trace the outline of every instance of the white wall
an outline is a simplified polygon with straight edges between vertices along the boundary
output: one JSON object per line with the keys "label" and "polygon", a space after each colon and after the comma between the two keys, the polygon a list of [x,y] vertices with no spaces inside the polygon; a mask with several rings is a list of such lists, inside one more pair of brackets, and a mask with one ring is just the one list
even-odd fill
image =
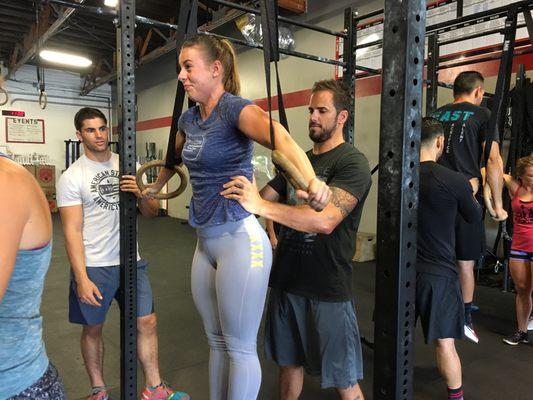
{"label": "white wall", "polygon": [[0,117],[0,146],[7,145],[10,151],[17,154],[26,154],[37,153],[49,155],[50,163],[56,167],[56,179],[58,179],[61,171],[65,168],[65,147],[64,140],[76,139],[74,124],[74,116],[79,109],[85,106],[97,107],[109,118],[108,103],[106,99],[94,96],[110,97],[110,89],[108,85],[91,94],[91,97],[82,97],[78,95],[81,88],[81,81],[78,74],[61,71],[51,70],[45,70],[46,82],[46,91],[48,95],[48,106],[43,111],[39,106],[37,89],[32,85],[36,80],[35,67],[26,66],[16,73],[15,80],[6,81],[6,88],[10,94],[10,101],[5,105],[0,107],[0,110],[11,110],[24,111],[27,118],[43,119],[45,127],[45,144],[6,143],[6,117]]}

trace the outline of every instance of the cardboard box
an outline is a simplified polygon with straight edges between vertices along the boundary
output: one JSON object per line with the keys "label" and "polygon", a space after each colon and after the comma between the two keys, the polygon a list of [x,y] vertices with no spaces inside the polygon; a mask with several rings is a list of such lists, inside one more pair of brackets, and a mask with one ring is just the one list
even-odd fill
{"label": "cardboard box", "polygon": [[37,165],[36,168],[35,176],[38,182],[41,187],[55,187],[55,166],[51,165]]}
{"label": "cardboard box", "polygon": [[42,188],[42,189],[48,202],[50,209],[52,213],[58,212],[57,202],[56,197],[56,192],[55,187],[48,187]]}
{"label": "cardboard box", "polygon": [[32,175],[33,176],[35,176],[36,172],[36,166],[34,165],[30,165],[26,164],[22,166],[29,171]]}
{"label": "cardboard box", "polygon": [[376,245],[377,247],[376,239],[376,235],[374,234],[362,232],[358,232],[356,238],[356,251],[353,260],[359,262],[373,261],[376,257]]}

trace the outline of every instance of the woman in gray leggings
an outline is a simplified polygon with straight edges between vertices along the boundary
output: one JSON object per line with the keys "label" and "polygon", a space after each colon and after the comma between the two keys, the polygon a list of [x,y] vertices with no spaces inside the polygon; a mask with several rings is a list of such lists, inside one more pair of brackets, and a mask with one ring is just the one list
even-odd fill
{"label": "woman in gray leggings", "polygon": [[[192,198],[189,211],[189,224],[197,229],[198,241],[192,267],[192,292],[195,303],[202,317],[211,350],[209,368],[211,400],[252,400],[257,398],[261,381],[261,371],[256,350],[256,339],[265,301],[272,256],[268,238],[254,216],[243,209],[237,201],[225,199],[220,194],[232,177],[241,175],[253,180],[253,170],[251,162],[254,141],[270,148],[269,116],[250,101],[239,97],[239,86],[234,50],[228,41],[206,36],[198,36],[190,39],[182,46],[179,59],[181,71],[178,77],[188,95],[197,105],[184,112],[179,121],[175,147],[177,161],[183,160],[188,169],[192,188]],[[292,162],[308,182],[308,205],[320,211],[329,201],[330,189],[317,178],[305,154],[279,124],[275,122],[276,148]],[[156,182],[146,193],[157,193],[173,174],[171,169],[163,168]]]}

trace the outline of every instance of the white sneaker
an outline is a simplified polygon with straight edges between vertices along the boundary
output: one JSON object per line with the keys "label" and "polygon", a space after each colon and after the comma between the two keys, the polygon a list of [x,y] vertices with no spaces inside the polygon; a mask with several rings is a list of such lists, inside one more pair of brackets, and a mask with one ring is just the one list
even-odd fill
{"label": "white sneaker", "polygon": [[474,329],[473,324],[465,324],[464,327],[464,334],[466,338],[474,343],[479,343],[479,339]]}
{"label": "white sneaker", "polygon": [[533,331],[533,316],[530,316],[527,328],[528,331]]}

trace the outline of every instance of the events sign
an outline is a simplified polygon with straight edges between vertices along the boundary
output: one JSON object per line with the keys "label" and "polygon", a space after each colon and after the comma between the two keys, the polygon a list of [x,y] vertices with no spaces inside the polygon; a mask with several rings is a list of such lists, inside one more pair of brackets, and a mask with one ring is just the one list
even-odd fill
{"label": "events sign", "polygon": [[44,120],[42,119],[23,118],[11,117],[6,117],[6,142],[11,143],[34,143],[45,144],[45,133]]}

